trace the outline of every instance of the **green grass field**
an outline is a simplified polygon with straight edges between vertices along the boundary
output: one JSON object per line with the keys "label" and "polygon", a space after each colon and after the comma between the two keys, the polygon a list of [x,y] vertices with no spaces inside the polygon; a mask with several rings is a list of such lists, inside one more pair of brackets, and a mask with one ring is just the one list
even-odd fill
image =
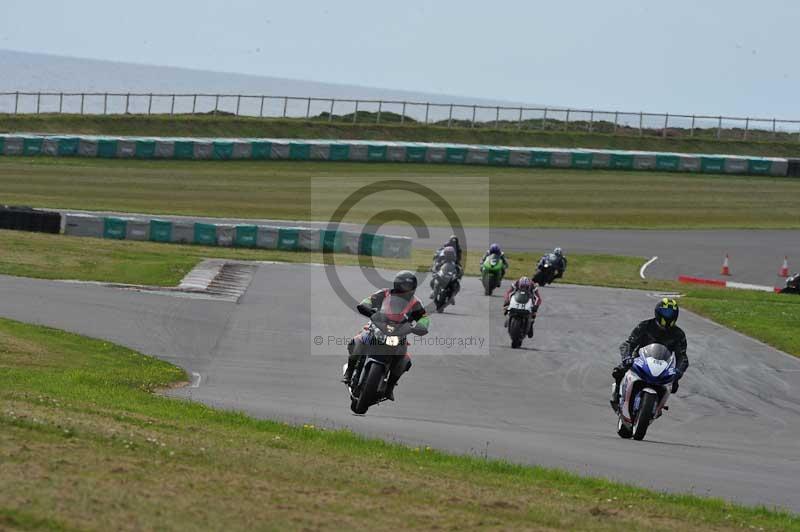
{"label": "green grass field", "polygon": [[0,528],[17,530],[138,529],[187,530],[389,529],[454,530],[466,529],[621,530],[673,531],[678,530],[800,530],[800,519],[791,515],[690,496],[666,495],[549,469],[521,466],[479,457],[454,456],[425,448],[411,448],[363,438],[348,432],[256,420],[238,413],[215,410],[204,405],[153,395],[153,390],[170,387],[186,378],[181,369],[109,343],[54,330],[0,319]]}
{"label": "green grass field", "polygon": [[[800,180],[789,178],[746,177],[638,172],[495,168],[463,166],[293,162],[229,162],[137,161],[41,158],[0,158],[0,203],[43,207],[130,212],[303,220],[328,220],[329,211],[357,187],[385,179],[406,179],[423,183],[444,194],[460,214],[465,225],[521,227],[632,228],[800,228],[800,205],[794,200],[800,192]],[[446,221],[436,207],[417,196],[385,193],[374,197],[372,203],[361,202],[348,219],[360,223],[373,214],[371,208],[382,199],[393,202],[391,206],[416,212],[430,225],[446,225]]]}
{"label": "green grass field", "polygon": [[[51,279],[71,279],[174,287],[202,258],[226,258],[242,260],[264,260],[297,263],[310,262],[323,263],[321,253],[268,250],[251,250],[70,237],[0,230],[0,274]],[[683,294],[681,305],[724,325],[763,341],[789,353],[800,356],[800,337],[795,332],[800,329],[800,297],[722,289],[689,287],[669,281],[643,280],[637,275],[644,258],[603,255],[570,255],[570,268],[565,282],[601,286],[678,292]],[[415,250],[409,260],[374,258],[374,266],[395,270],[407,268],[428,269],[432,252],[425,250]],[[540,254],[511,252],[509,278],[529,275]],[[350,255],[338,254],[334,257],[337,264],[354,265],[369,259]],[[466,256],[466,275],[479,275],[477,263]]]}
{"label": "green grass field", "polygon": [[[376,116],[365,116],[364,123],[328,122],[298,120],[264,119],[224,116],[153,116],[131,115],[127,116],[31,115],[0,115],[0,132],[26,132],[156,136],[308,138],[319,139],[348,139],[443,142],[496,145],[553,147],[570,148],[574,147],[696,153],[756,155],[796,157],[800,152],[796,136],[762,140],[719,140],[715,138],[716,130],[697,131],[695,137],[666,137],[647,135],[640,138],[635,130],[619,136],[581,131],[539,131],[537,123],[518,131],[515,124],[503,129],[459,127],[389,124],[375,124]],[[741,136],[741,131],[734,132],[724,131],[725,135]]]}

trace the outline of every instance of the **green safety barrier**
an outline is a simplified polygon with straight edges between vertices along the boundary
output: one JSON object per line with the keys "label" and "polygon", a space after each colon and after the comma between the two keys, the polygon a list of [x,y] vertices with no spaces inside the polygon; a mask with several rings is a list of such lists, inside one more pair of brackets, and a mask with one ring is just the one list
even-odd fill
{"label": "green safety barrier", "polygon": [[426,158],[427,147],[422,146],[406,146],[406,158],[407,162],[424,162]]}
{"label": "green safety barrier", "polygon": [[159,220],[150,220],[150,240],[157,242],[171,242],[172,238],[172,222]]}
{"label": "green safety barrier", "polygon": [[465,162],[466,160],[467,151],[466,148],[449,147],[446,148],[445,159],[448,163],[453,163],[460,164]]}
{"label": "green safety barrier", "polygon": [[324,252],[340,253],[343,249],[343,235],[340,231],[330,230],[321,230],[321,247]]}
{"label": "green safety barrier", "polygon": [[57,152],[59,156],[74,156],[78,154],[79,142],[79,138],[75,137],[70,137],[68,138],[62,138],[58,139],[57,144]]}
{"label": "green safety barrier", "polygon": [[350,146],[345,144],[331,144],[329,152],[329,161],[345,161],[349,159]]}
{"label": "green safety barrier", "polygon": [[257,236],[258,228],[254,225],[239,225],[235,227],[234,246],[239,247],[256,247],[257,243]]}
{"label": "green safety barrier", "polygon": [[23,154],[27,156],[32,156],[41,154],[43,142],[43,138],[35,137],[25,137],[23,141]]}
{"label": "green safety barrier", "polygon": [[385,161],[387,157],[387,145],[368,145],[367,150],[367,161]]}
{"label": "green safety barrier", "polygon": [[135,150],[135,157],[141,159],[150,159],[154,158],[155,154],[156,145],[155,141],[149,140],[137,140]]}
{"label": "green safety barrier", "polygon": [[310,145],[302,143],[289,143],[289,160],[310,160]]}
{"label": "green safety barrier", "polygon": [[679,170],[680,166],[680,157],[673,155],[656,155],[656,169],[664,171],[675,171]]}
{"label": "green safety barrier", "polygon": [[629,154],[615,153],[610,154],[609,168],[616,169],[633,169],[634,160],[633,155]]}
{"label": "green safety barrier", "polygon": [[490,149],[488,155],[488,163],[491,165],[508,165],[509,162],[510,150]]}
{"label": "green safety barrier", "polygon": [[102,139],[98,141],[98,147],[97,156],[103,158],[115,158],[117,155],[117,151],[118,143],[116,140]]}
{"label": "green safety barrier", "polygon": [[587,169],[592,168],[593,158],[593,153],[577,152],[572,152],[571,167],[576,168]]}
{"label": "green safety barrier", "polygon": [[770,174],[772,169],[772,161],[768,160],[750,159],[748,162],[748,172],[751,174]]}
{"label": "green safety barrier", "polygon": [[216,160],[227,160],[233,158],[233,143],[229,142],[219,142],[215,141],[213,144],[212,154],[212,158]]}
{"label": "green safety barrier", "polygon": [[127,232],[127,221],[123,219],[110,217],[105,217],[104,220],[103,237],[111,239],[125,239]]}
{"label": "green safety barrier", "polygon": [[263,142],[257,141],[251,143],[251,159],[263,160],[271,158],[271,154],[272,144],[269,142]]}
{"label": "green safety barrier", "polygon": [[382,256],[384,239],[383,235],[368,233],[362,233],[359,246],[359,254],[370,256]]}
{"label": "green safety barrier", "polygon": [[552,153],[548,151],[532,151],[530,159],[530,166],[541,167],[551,167],[551,159]]}
{"label": "green safety barrier", "polygon": [[277,248],[281,250],[286,250],[293,251],[298,249],[299,245],[299,228],[283,227],[279,228],[278,240],[278,244]]}
{"label": "green safety barrier", "polygon": [[720,157],[701,157],[701,171],[705,173],[724,173],[725,159]]}
{"label": "green safety barrier", "polygon": [[5,139],[4,137],[0,137],[0,154],[3,154]]}
{"label": "green safety barrier", "polygon": [[194,141],[174,141],[174,159],[194,159]]}
{"label": "green safety barrier", "polygon": [[217,225],[197,222],[194,225],[194,232],[193,243],[203,245],[217,245]]}

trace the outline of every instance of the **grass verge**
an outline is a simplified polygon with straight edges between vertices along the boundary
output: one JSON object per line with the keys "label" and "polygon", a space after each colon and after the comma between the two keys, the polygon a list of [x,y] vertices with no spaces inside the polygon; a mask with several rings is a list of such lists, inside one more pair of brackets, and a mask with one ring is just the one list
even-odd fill
{"label": "grass verge", "polygon": [[[203,258],[278,261],[294,263],[324,262],[320,252],[291,252],[275,250],[250,250],[71,237],[0,230],[0,274],[51,279],[71,279],[174,287]],[[681,305],[726,326],[760,340],[786,352],[800,357],[800,337],[795,332],[800,329],[800,297],[714,288],[698,288],[655,279],[642,280],[637,273],[645,258],[605,255],[570,255],[570,266],[565,282],[588,285],[674,292],[683,294]],[[376,258],[370,263],[369,258],[340,254],[334,256],[336,263],[343,265],[373,264],[377,267],[395,270],[409,268],[424,271],[429,268],[432,252],[415,248],[411,259],[394,259]],[[510,268],[508,278],[531,274],[540,253],[509,252]],[[466,256],[466,275],[479,275],[478,260]]]}
{"label": "grass verge", "polygon": [[[486,167],[418,164],[276,161],[144,161],[128,160],[0,157],[0,203],[56,208],[246,218],[265,218],[291,220],[330,220],[331,211],[356,189],[384,179],[404,179],[423,184],[444,195],[466,226],[594,228],[800,228],[800,205],[794,200],[800,193],[800,180],[792,178],[679,174],[650,172]],[[355,205],[345,221],[365,222],[375,214],[375,206],[391,200],[392,207],[417,213],[430,225],[446,226],[450,223],[436,206],[412,194],[381,192]],[[659,199],[643,202],[642,197]]]}
{"label": "grass verge", "polygon": [[683,495],[666,495],[554,470],[444,453],[365,439],[347,432],[279,424],[152,394],[153,390],[180,382],[186,377],[178,368],[119,346],[47,328],[0,319],[0,527],[20,529],[146,529],[187,530],[396,528],[413,529],[682,530],[800,530],[800,519],[787,514]]}
{"label": "grass verge", "polygon": [[538,124],[518,130],[515,123],[504,129],[436,126],[364,123],[360,124],[323,122],[294,119],[287,120],[221,116],[144,116],[140,115],[113,116],[47,115],[0,116],[0,132],[27,132],[155,136],[310,138],[317,139],[349,139],[444,142],[516,146],[571,147],[698,153],[712,153],[781,156],[797,156],[799,152],[795,136],[776,140],[716,140],[716,130],[697,130],[695,137],[667,138],[652,135],[638,136],[638,131],[630,130],[628,135],[615,135],[577,131],[539,131]]}

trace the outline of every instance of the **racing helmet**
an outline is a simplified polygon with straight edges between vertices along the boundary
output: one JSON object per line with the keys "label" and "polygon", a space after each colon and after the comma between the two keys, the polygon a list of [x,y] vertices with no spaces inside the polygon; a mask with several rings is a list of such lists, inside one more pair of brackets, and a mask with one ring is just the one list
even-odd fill
{"label": "racing helmet", "polygon": [[526,276],[523,276],[518,280],[517,285],[519,290],[523,290],[527,291],[532,289],[533,285],[532,281]]}
{"label": "racing helmet", "polygon": [[454,247],[447,245],[442,250],[441,256],[445,259],[449,261],[455,261],[457,257],[456,251]]}
{"label": "racing helmet", "polygon": [[663,329],[667,329],[672,328],[676,324],[679,314],[679,307],[676,299],[664,298],[656,304],[654,312],[655,316],[655,320],[658,326]]}
{"label": "racing helmet", "polygon": [[555,247],[552,253],[558,257],[562,257],[563,255],[563,251],[561,247]]}
{"label": "racing helmet", "polygon": [[404,270],[397,273],[394,278],[392,292],[400,294],[404,294],[409,293],[409,295],[413,295],[417,287],[418,281],[416,275],[412,272],[408,270]]}
{"label": "racing helmet", "polygon": [[498,243],[492,243],[489,248],[489,253],[491,254],[498,255],[501,253],[501,249]]}
{"label": "racing helmet", "polygon": [[459,240],[457,236],[455,235],[451,235],[448,240],[448,241],[447,245],[456,246],[460,245],[459,244]]}

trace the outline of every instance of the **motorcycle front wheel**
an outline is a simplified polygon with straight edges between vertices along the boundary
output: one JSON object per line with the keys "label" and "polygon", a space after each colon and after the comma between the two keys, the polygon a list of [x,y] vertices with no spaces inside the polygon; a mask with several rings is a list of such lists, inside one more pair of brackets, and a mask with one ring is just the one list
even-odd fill
{"label": "motorcycle front wheel", "polygon": [[381,381],[384,375],[384,367],[376,363],[372,363],[369,368],[369,372],[367,376],[358,398],[351,406],[352,411],[357,414],[362,415],[366,413],[369,407],[377,402],[378,389]]}
{"label": "motorcycle front wheel", "polygon": [[518,316],[512,316],[509,320],[508,330],[512,341],[511,346],[513,348],[519,348],[521,346],[524,333],[524,321]]}
{"label": "motorcycle front wheel", "polygon": [[656,396],[650,393],[644,393],[640,403],[640,407],[635,419],[633,429],[633,439],[639,441],[644,439],[650,423],[653,417],[653,412],[657,398]]}

